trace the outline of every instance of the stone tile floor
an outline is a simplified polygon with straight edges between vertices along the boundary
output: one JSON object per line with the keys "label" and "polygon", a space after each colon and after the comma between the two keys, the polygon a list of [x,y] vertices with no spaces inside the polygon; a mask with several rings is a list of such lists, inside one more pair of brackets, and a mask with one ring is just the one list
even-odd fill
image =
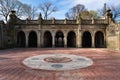
{"label": "stone tile floor", "polygon": [[[0,80],[120,80],[120,52],[118,51],[114,51],[106,49],[98,49],[90,48],[92,49],[84,48],[86,49],[79,48],[81,49],[75,48],[40,48],[42,49],[36,48],[28,48],[24,49],[20,48],[22,49],[16,49],[0,50]],[[43,54],[50,54],[56,53],[69,54],[73,54],[83,56],[85,56],[92,59],[94,62],[95,63],[91,66],[81,69],[77,70],[65,71],[56,71],[38,70],[37,69],[35,70],[30,68],[23,65],[22,62],[25,58],[32,56]]]}

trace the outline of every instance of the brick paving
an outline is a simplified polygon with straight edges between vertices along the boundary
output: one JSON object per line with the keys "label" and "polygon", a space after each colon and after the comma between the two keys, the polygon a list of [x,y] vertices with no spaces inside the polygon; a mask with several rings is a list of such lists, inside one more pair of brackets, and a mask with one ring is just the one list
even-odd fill
{"label": "brick paving", "polygon": [[[94,48],[89,49],[85,48],[86,49],[70,48],[65,48],[67,49],[61,48],[41,48],[42,49],[36,48],[28,48],[24,49],[20,48],[22,49],[16,49],[0,50],[0,80],[120,80],[120,52],[118,51],[114,51],[106,49],[92,49]],[[77,70],[65,71],[55,71],[39,70],[35,70],[25,66],[22,63],[23,60],[28,57],[43,54],[52,54],[54,53],[71,54],[79,55],[81,56],[85,56],[92,59],[94,63],[93,65],[82,69]]]}

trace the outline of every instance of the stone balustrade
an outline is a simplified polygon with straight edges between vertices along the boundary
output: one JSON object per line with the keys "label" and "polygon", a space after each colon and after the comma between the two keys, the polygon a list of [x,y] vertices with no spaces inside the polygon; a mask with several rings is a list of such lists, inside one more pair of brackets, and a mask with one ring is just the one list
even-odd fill
{"label": "stone balustrade", "polygon": [[[43,25],[47,25],[52,24],[50,25],[54,24],[58,24],[56,25],[63,24],[69,24],[67,25],[71,24],[84,24],[82,25],[86,24],[84,25],[95,24],[108,24],[106,20],[104,19],[81,19],[80,21],[74,20],[61,19],[61,20],[52,19],[50,20],[41,20],[41,21]],[[25,24],[40,24],[39,21],[40,20],[22,20],[18,22],[18,23],[22,24],[20,23]],[[77,22],[78,22],[79,23],[77,23]]]}

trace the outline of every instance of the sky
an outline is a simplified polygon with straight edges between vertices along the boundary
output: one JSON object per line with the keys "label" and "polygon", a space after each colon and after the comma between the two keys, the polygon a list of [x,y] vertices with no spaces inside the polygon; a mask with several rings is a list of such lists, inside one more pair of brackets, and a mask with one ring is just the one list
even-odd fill
{"label": "sky", "polygon": [[40,3],[48,1],[52,2],[53,5],[57,6],[58,10],[57,12],[51,14],[51,15],[49,16],[54,17],[58,19],[64,19],[65,18],[65,14],[69,9],[78,4],[82,4],[86,6],[85,7],[89,10],[96,10],[101,9],[104,5],[105,2],[107,5],[116,5],[114,6],[119,5],[120,5],[120,1],[118,0],[18,0],[20,1],[27,4],[34,6],[36,6],[37,7]]}
{"label": "sky", "polygon": [[[53,12],[50,16],[50,18],[54,17],[56,19],[64,19],[65,18],[65,14],[69,9],[78,4],[82,4],[85,5],[86,9],[91,10],[97,10],[103,8],[105,2],[107,5],[112,5],[117,6],[115,5],[120,5],[120,0],[19,0],[20,2],[31,5],[37,7],[38,7],[39,4],[45,2],[49,1],[50,2],[55,6],[57,7],[58,11],[54,13]],[[0,19],[2,19],[1,17]],[[40,14],[40,11],[39,12]]]}

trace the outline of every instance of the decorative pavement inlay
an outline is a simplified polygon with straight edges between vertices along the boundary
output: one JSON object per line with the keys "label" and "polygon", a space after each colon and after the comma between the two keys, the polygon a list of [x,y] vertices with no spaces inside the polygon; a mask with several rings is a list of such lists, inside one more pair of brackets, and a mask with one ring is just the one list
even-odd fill
{"label": "decorative pavement inlay", "polygon": [[89,58],[82,56],[77,55],[65,54],[42,54],[44,55],[39,55],[30,57],[23,60],[23,64],[27,66],[28,67],[35,69],[50,70],[59,70],[57,71],[62,70],[71,70],[84,68],[92,65],[93,63],[93,61]]}

